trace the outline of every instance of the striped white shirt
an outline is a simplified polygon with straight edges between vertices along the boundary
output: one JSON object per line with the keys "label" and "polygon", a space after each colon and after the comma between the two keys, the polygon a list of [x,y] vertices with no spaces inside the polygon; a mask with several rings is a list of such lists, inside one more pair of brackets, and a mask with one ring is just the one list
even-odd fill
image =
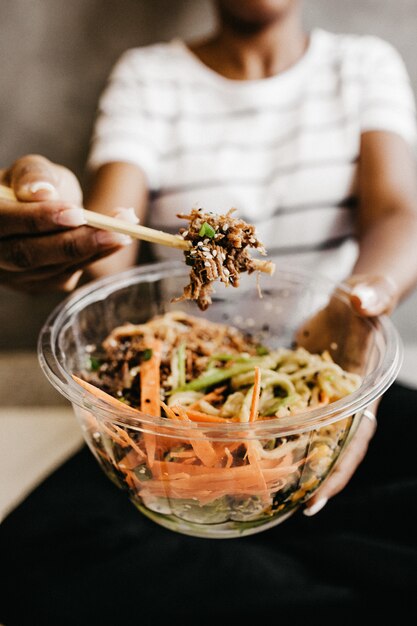
{"label": "striped white shirt", "polygon": [[[401,58],[391,45],[375,37],[332,34],[321,30],[311,32],[309,48],[299,62],[283,73],[261,80],[239,81],[224,78],[204,65],[181,40],[128,50],[117,63],[101,98],[89,161],[90,169],[115,161],[135,163],[145,172],[151,192],[148,220],[149,226],[174,232],[182,225],[176,217],[177,211],[186,212],[195,206],[222,213],[235,206],[240,217],[254,224],[270,255],[295,265],[314,266],[318,271],[340,281],[349,272],[358,252],[354,239],[357,196],[357,169],[361,133],[372,130],[393,131],[414,145],[417,137],[414,99],[408,76]],[[158,246],[158,258],[166,258],[177,253]]]}

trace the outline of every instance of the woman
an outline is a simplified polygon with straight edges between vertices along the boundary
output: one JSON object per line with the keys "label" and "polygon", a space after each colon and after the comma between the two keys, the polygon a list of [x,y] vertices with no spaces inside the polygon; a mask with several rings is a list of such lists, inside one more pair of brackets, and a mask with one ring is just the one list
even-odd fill
{"label": "woman", "polygon": [[[348,279],[352,287],[352,299],[363,316],[389,312],[417,281],[417,193],[412,150],[416,135],[413,99],[402,62],[391,47],[377,38],[338,36],[318,30],[308,35],[302,27],[300,0],[217,0],[218,28],[212,38],[189,45],[179,41],[128,51],[117,64],[102,99],[88,164],[95,177],[84,205],[93,210],[130,217],[125,208],[133,206],[137,217],[155,227],[177,230],[175,214],[196,204],[210,210],[223,211],[237,205],[240,216],[255,224],[267,249],[282,263],[311,266],[337,280]],[[135,264],[139,245],[119,235],[100,232],[83,225],[81,190],[73,174],[39,156],[24,157],[3,173],[3,181],[12,186],[20,202],[17,206],[3,201],[0,213],[0,264],[2,281],[19,289],[36,290],[56,288],[71,291],[85,269],[95,277]],[[301,521],[240,545],[211,548],[221,571],[213,567],[209,551],[197,541],[173,536],[145,525],[141,539],[143,563],[162,551],[177,557],[174,546],[180,547],[181,559],[190,569],[173,565],[177,582],[170,598],[164,573],[159,573],[170,602],[178,608],[174,590],[193,588],[193,608],[206,601],[195,592],[192,581],[201,576],[207,588],[228,602],[223,590],[230,584],[229,608],[206,606],[205,610],[220,616],[239,613],[237,601],[244,567],[258,565],[265,576],[271,565],[262,551],[275,542],[288,541],[289,550],[273,555],[271,578],[280,598],[283,614],[299,604],[299,609],[329,604],[355,606],[362,598],[353,580],[333,587],[326,571],[310,586],[317,572],[311,569],[311,561],[298,559],[300,549],[308,553],[308,544],[300,542],[300,532],[310,532]],[[363,422],[338,469],[307,505],[306,514],[312,516],[347,484],[364,455],[376,427],[371,412]],[[111,555],[104,563],[127,572],[133,549],[124,525],[124,534],[109,537]],[[247,599],[247,611],[276,611],[277,599],[264,593],[269,587],[257,582],[258,599]],[[93,553],[101,550],[107,534],[103,525],[98,525],[98,537],[91,538],[91,523],[79,528],[79,539],[71,544],[76,554],[85,531],[92,540]],[[85,615],[100,616],[96,623],[115,623],[114,600],[105,599],[97,615],[89,603]],[[91,567],[83,584],[101,575],[95,554],[90,555]],[[37,599],[39,615],[67,620]],[[76,601],[63,594],[78,623],[85,623]],[[137,623],[118,602],[120,623]],[[330,517],[315,529],[330,531],[335,520]],[[71,481],[69,468],[58,473],[59,481]],[[309,584],[310,590],[300,605],[300,589]],[[144,593],[150,603],[154,593],[145,583]],[[116,584],[119,599],[126,594],[119,580]],[[346,500],[334,505],[345,512]],[[69,491],[76,509],[80,500]],[[74,577],[68,574],[69,588],[74,585]],[[119,521],[130,515],[124,509]],[[199,555],[195,563],[189,550]],[[161,257],[166,250],[154,250]],[[13,529],[13,515],[7,528]]]}

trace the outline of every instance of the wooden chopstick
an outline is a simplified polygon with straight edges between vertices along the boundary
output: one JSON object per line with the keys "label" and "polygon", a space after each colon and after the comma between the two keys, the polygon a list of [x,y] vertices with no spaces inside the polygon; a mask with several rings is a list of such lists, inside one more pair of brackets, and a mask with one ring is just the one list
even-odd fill
{"label": "wooden chopstick", "polygon": [[[183,239],[180,235],[175,235],[147,227],[130,223],[120,219],[88,210],[84,208],[84,213],[86,221],[89,226],[104,230],[117,232],[123,234],[129,235],[133,238],[182,250],[188,250],[191,246],[191,242]],[[273,262],[260,259],[253,259],[256,270],[272,275],[275,270],[275,265]],[[4,185],[0,185],[0,198],[8,200],[16,201],[16,197],[12,189]]]}

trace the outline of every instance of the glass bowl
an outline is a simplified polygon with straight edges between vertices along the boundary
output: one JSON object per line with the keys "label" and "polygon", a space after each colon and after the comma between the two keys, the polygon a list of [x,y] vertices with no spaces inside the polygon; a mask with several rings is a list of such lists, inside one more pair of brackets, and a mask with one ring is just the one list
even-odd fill
{"label": "glass bowl", "polygon": [[[331,471],[354,432],[366,407],[385,392],[398,373],[402,352],[398,334],[388,318],[361,319],[350,305],[347,289],[313,273],[279,269],[273,277],[261,276],[262,296],[260,300],[255,276],[243,276],[239,289],[225,288],[219,284],[211,307],[203,314],[193,302],[171,303],[187,282],[188,270],[184,264],[168,262],[143,266],[92,283],[78,290],[51,314],[40,334],[39,355],[41,367],[52,385],[71,402],[89,448],[108,477],[127,494],[139,511],[159,524],[177,532],[207,538],[228,538],[256,533],[282,522],[315,492]],[[334,360],[346,369],[360,373],[363,381],[357,390],[338,401],[293,416],[246,423],[187,423],[140,413],[116,400],[110,402],[95,396],[75,382],[71,375],[86,369],[92,347],[98,346],[114,327],[126,322],[143,323],[153,316],[177,309],[216,322],[230,324],[253,335],[269,348],[292,347],[295,341],[313,351],[328,349]],[[240,466],[236,467],[222,461],[210,467],[201,464],[184,466],[162,455],[150,463],[146,453],[149,440],[160,451],[188,445],[205,446],[221,452],[219,458],[230,458],[226,450],[241,445],[242,455]],[[249,465],[245,459],[250,453],[257,459]],[[269,450],[264,444],[273,440]]]}

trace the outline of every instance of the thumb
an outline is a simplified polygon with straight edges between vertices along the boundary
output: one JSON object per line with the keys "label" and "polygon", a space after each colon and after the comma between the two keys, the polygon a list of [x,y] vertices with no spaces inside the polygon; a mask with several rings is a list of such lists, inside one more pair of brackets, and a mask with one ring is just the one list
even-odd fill
{"label": "thumb", "polygon": [[7,177],[12,188],[18,200],[27,202],[40,201],[55,200],[59,199],[59,193],[57,187],[56,166],[44,157],[36,155],[28,155],[17,160],[7,173]]}
{"label": "thumb", "polygon": [[363,316],[376,316],[391,313],[395,306],[397,300],[396,295],[397,290],[393,282],[389,279],[385,277],[363,277],[353,284],[350,294],[350,299],[353,306],[358,313]]}

